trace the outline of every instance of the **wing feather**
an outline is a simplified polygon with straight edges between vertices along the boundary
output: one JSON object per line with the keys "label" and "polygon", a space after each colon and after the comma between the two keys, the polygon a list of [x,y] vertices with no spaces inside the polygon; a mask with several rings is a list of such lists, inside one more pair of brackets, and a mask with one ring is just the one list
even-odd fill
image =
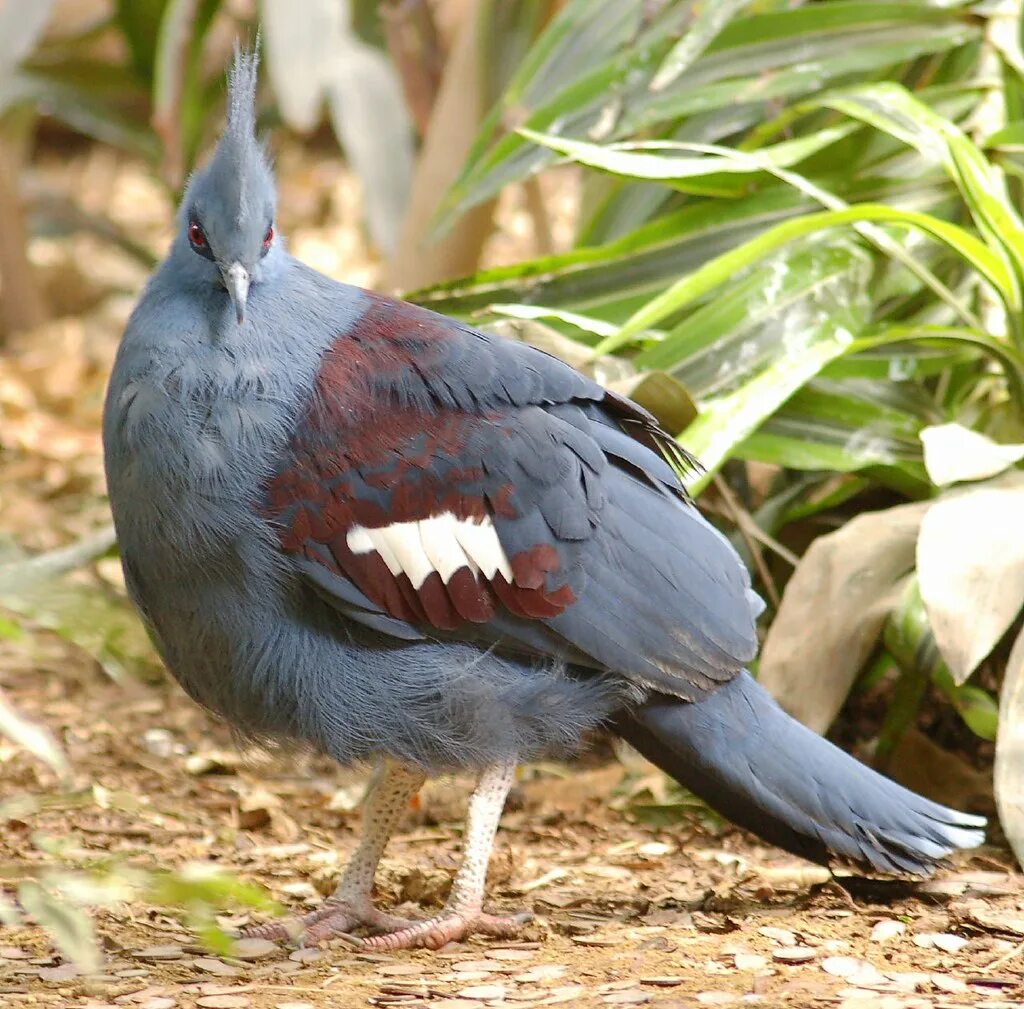
{"label": "wing feather", "polygon": [[748,574],[728,541],[694,509],[680,480],[679,470],[695,464],[641,407],[605,391],[561,362],[528,346],[500,340],[404,303],[377,298],[371,310],[326,354],[315,394],[267,491],[268,512],[280,530],[281,547],[298,564],[298,570],[340,613],[400,641],[435,633],[474,640],[484,647],[511,648],[613,673],[678,696],[695,699],[733,676],[756,652],[756,600]]}

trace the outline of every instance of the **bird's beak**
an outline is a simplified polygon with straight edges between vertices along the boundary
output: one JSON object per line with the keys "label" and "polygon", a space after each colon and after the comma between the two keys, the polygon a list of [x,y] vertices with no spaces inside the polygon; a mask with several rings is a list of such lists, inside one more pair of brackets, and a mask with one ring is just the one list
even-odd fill
{"label": "bird's beak", "polygon": [[224,282],[234,307],[238,324],[242,324],[244,320],[248,293],[250,285],[250,274],[242,264],[236,261],[231,263],[223,275]]}

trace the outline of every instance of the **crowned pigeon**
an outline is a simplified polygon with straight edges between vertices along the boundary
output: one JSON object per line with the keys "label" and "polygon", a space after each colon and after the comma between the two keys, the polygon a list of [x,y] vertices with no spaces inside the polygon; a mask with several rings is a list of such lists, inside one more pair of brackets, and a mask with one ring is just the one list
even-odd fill
{"label": "crowned pigeon", "polygon": [[[984,821],[925,800],[863,765],[787,716],[745,669],[757,652],[755,621],[762,606],[732,545],[693,507],[679,475],[690,459],[645,410],[537,349],[489,334],[420,307],[329,279],[291,256],[277,230],[275,177],[255,133],[256,56],[239,52],[230,73],[227,125],[209,165],[193,177],[183,198],[174,242],[130,318],[111,377],[104,415],[105,465],[127,587],[170,671],[193,698],[251,739],[295,744],[348,764],[374,760],[380,768],[366,803],[364,834],[334,896],[301,922],[308,943],[362,930],[365,949],[435,948],[473,933],[510,936],[524,919],[483,913],[485,870],[501,810],[519,761],[572,754],[591,729],[616,734],[732,820],[782,848],[820,863],[853,865],[868,873],[925,874],[954,849],[979,844]],[[370,903],[375,869],[395,824],[426,776],[457,769],[480,773],[469,807],[462,863],[444,910],[424,921],[399,920]],[[256,934],[284,937],[289,928],[271,923]]]}

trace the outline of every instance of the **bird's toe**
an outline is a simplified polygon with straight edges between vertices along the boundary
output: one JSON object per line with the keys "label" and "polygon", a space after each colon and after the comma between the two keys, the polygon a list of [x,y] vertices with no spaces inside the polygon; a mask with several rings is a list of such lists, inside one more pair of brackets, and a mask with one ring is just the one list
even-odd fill
{"label": "bird's toe", "polygon": [[500,916],[481,913],[453,912],[442,912],[433,918],[362,940],[361,949],[384,952],[421,948],[436,950],[451,942],[462,941],[475,933],[498,938],[512,938],[518,935],[522,927],[532,919],[532,915],[525,913],[506,916]]}
{"label": "bird's toe", "polygon": [[290,917],[280,921],[248,926],[240,930],[239,936],[243,938],[259,938],[277,941],[290,941],[303,946],[316,946],[331,939],[339,939],[354,947],[359,947],[365,941],[351,934],[354,930],[364,928],[372,932],[394,933],[418,925],[414,921],[380,911],[371,905],[329,897],[315,910],[301,917]]}

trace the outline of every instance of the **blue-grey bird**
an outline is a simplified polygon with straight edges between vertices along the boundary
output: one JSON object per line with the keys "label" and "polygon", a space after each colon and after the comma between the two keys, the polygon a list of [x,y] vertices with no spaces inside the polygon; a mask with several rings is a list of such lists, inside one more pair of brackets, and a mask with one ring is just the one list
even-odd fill
{"label": "blue-grey bird", "polygon": [[[954,849],[979,844],[983,820],[929,802],[864,766],[787,716],[743,668],[756,656],[759,602],[737,553],[692,505],[677,473],[689,459],[647,412],[538,350],[488,334],[421,308],[328,279],[289,255],[276,228],[275,179],[254,130],[257,59],[242,53],[231,71],[227,127],[207,168],[194,176],[181,203],[178,234],[130,319],[111,377],[103,423],[107,477],[127,585],[168,667],[192,697],[250,738],[297,743],[346,763],[376,760],[381,768],[367,802],[364,835],[334,896],[303,922],[308,943],[364,928],[367,948],[436,947],[474,932],[508,935],[523,919],[483,913],[485,871],[499,815],[517,763],[541,755],[571,755],[589,729],[614,732],[729,818],[770,842],[817,862],[853,864],[870,873],[925,874]],[[375,868],[395,823],[427,775],[454,769],[479,771],[479,786],[470,801],[462,864],[445,909],[425,922],[398,920],[370,903]],[[287,928],[271,924],[261,934],[284,935]]]}

